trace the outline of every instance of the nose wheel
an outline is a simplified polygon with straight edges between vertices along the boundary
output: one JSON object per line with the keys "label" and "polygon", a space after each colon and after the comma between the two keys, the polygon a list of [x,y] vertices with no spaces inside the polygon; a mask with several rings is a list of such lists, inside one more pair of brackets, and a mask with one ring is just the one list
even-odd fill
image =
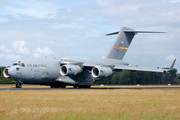
{"label": "nose wheel", "polygon": [[17,84],[16,82],[16,88],[21,88],[22,86],[22,84],[18,82]]}

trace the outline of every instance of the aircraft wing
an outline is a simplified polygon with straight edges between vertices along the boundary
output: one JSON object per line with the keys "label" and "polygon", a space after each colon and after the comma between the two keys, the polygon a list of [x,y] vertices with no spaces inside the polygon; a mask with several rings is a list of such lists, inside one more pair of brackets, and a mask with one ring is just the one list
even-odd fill
{"label": "aircraft wing", "polygon": [[92,68],[95,66],[110,67],[114,69],[116,71],[121,70],[119,71],[123,70],[138,71],[142,71],[157,72],[163,72],[168,71],[166,69],[162,69],[152,68],[136,67],[134,66],[120,65],[114,65],[116,66],[112,65],[106,65],[100,64],[102,65],[94,64],[95,65],[91,64],[85,64],[82,66]]}
{"label": "aircraft wing", "polygon": [[113,60],[107,61],[107,59],[103,60],[105,61],[100,60],[102,61],[87,62],[83,61],[79,62],[75,61],[69,61],[68,63],[66,59],[63,63],[68,64],[74,65],[78,65],[78,64],[82,66],[84,68],[89,68],[91,69],[98,66],[99,67],[110,67],[112,70],[116,71],[120,70],[119,71],[125,70],[136,71],[142,71],[157,72],[167,72],[174,69],[173,68],[173,67],[175,63],[176,59],[173,62],[169,69],[164,69],[150,68],[140,67],[132,66],[128,66],[128,64],[127,63],[123,63],[123,64],[119,61],[117,62]]}
{"label": "aircraft wing", "polygon": [[156,72],[162,72],[167,71],[165,69],[161,69],[149,68],[140,67],[130,66],[118,65],[120,66],[115,66],[114,69],[117,70],[124,70],[137,71],[143,71]]}
{"label": "aircraft wing", "polygon": [[118,64],[114,65],[108,64],[110,65],[105,64],[107,65],[101,64],[97,65],[99,64],[94,65],[90,64],[84,64],[85,68],[86,67],[101,66],[108,67],[108,66],[112,68],[116,71],[120,70],[124,70],[137,71],[141,71],[156,72],[168,72],[172,70],[173,70],[173,69],[176,59],[175,59],[169,69],[162,69],[152,68],[138,67],[134,66],[122,65],[116,65]]}

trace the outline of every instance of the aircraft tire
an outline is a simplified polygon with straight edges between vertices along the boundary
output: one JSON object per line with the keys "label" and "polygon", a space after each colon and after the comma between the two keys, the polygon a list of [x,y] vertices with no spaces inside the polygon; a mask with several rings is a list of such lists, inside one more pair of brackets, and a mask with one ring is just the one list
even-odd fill
{"label": "aircraft tire", "polygon": [[89,85],[85,85],[81,86],[78,86],[78,88],[91,88],[91,86]]}
{"label": "aircraft tire", "polygon": [[78,85],[74,85],[73,88],[78,88]]}
{"label": "aircraft tire", "polygon": [[22,87],[21,83],[16,83],[16,88],[21,88]]}
{"label": "aircraft tire", "polygon": [[50,85],[50,88],[66,88],[66,85],[56,86],[58,85]]}
{"label": "aircraft tire", "polygon": [[50,85],[50,88],[54,88],[54,86],[52,85]]}
{"label": "aircraft tire", "polygon": [[62,85],[64,86],[61,86],[61,88],[66,88],[66,85]]}

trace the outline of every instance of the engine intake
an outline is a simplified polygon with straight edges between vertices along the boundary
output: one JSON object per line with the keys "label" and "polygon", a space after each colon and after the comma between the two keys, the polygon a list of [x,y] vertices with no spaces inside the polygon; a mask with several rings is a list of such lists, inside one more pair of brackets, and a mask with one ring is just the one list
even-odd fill
{"label": "engine intake", "polygon": [[102,78],[107,77],[113,74],[113,70],[109,67],[94,67],[92,70],[92,76],[95,78]]}
{"label": "engine intake", "polygon": [[10,78],[9,74],[8,73],[9,68],[5,68],[3,71],[3,74],[5,78]]}
{"label": "engine intake", "polygon": [[60,71],[61,75],[65,75],[63,76],[68,75],[66,76],[72,75],[76,75],[82,72],[82,68],[78,65],[63,65],[62,67],[61,65]]}

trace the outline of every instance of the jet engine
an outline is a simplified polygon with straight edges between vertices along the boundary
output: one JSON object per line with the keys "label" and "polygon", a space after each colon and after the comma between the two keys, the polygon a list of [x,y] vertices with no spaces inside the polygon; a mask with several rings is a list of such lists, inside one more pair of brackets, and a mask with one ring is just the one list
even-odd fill
{"label": "jet engine", "polygon": [[9,76],[8,72],[9,68],[5,68],[3,71],[3,74],[5,78],[9,78]]}
{"label": "jet engine", "polygon": [[63,65],[62,67],[61,65],[60,71],[61,75],[68,75],[66,76],[73,75],[77,75],[77,74],[82,72],[82,68],[78,65]]}
{"label": "jet engine", "polygon": [[95,78],[102,78],[107,77],[113,74],[113,70],[109,67],[94,67],[92,70],[92,76]]}

